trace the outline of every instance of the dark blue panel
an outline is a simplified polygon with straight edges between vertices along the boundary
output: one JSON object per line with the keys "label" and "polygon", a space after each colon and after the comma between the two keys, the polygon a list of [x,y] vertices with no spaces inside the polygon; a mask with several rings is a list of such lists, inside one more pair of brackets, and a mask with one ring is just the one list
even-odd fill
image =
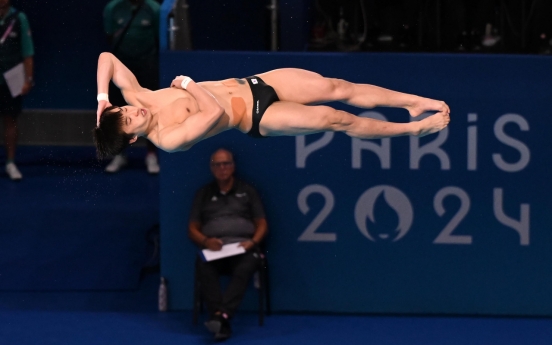
{"label": "dark blue panel", "polygon": [[[452,121],[447,131],[423,138],[393,138],[390,142],[390,168],[383,168],[379,158],[370,150],[356,151],[353,139],[341,134],[335,134],[329,144],[308,156],[305,168],[298,165],[299,139],[288,137],[254,140],[236,131],[228,132],[201,143],[188,152],[162,155],[165,171],[161,181],[161,217],[163,232],[163,273],[177,283],[179,293],[171,295],[174,308],[189,308],[191,283],[181,271],[192,268],[193,248],[185,236],[187,214],[195,189],[209,179],[208,156],[217,147],[226,146],[235,152],[239,172],[259,189],[266,206],[270,226],[269,251],[274,310],[362,312],[552,315],[552,300],[548,292],[552,285],[550,244],[552,239],[548,174],[550,167],[547,150],[550,124],[549,91],[552,87],[550,58],[528,56],[343,54],[195,53],[164,54],[162,60],[162,81],[166,86],[175,75],[186,74],[197,80],[215,80],[230,77],[241,77],[280,67],[306,68],[328,76],[376,85],[447,101],[451,108]],[[316,229],[316,233],[305,241],[298,240],[325,205],[332,208]],[[392,121],[405,122],[410,120],[406,111],[382,108],[373,110]],[[442,153],[425,155],[415,165],[417,148],[437,140],[443,141],[434,151]],[[335,234],[335,241],[321,241],[319,234]],[[341,108],[359,115],[363,110],[336,104]],[[307,144],[319,139],[321,134],[306,137]],[[306,196],[306,206],[301,212],[301,195]],[[355,163],[355,151],[361,159]],[[411,208],[412,220],[407,219]]]}
{"label": "dark blue panel", "polygon": [[[147,174],[143,162],[144,148],[129,150],[131,166],[116,175],[106,174],[96,159],[93,147],[23,147],[19,149],[18,165],[25,178],[17,184],[9,180],[5,174],[0,175],[0,213],[2,221],[0,227],[0,290],[105,290],[132,289],[137,287],[141,269],[148,259],[146,234],[158,221],[158,178]],[[0,162],[6,158],[0,154]]]}

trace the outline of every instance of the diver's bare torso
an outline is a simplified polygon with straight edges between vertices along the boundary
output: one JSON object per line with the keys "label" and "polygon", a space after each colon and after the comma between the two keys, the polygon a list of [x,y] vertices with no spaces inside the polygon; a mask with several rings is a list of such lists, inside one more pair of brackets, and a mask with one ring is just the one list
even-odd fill
{"label": "diver's bare torso", "polygon": [[[246,116],[252,112],[253,101],[249,84],[243,79],[226,79],[228,80],[203,82],[197,83],[214,97],[225,112],[214,127],[207,133],[206,138],[227,130],[234,128],[246,133],[250,130],[252,121],[251,116]],[[196,100],[187,91],[174,88],[165,88],[154,91],[147,90],[142,92],[133,93],[123,92],[128,103],[134,106],[146,108],[158,116],[158,132],[169,126],[183,123],[186,119],[200,111]],[[155,133],[150,133],[147,138],[157,145],[158,139]]]}

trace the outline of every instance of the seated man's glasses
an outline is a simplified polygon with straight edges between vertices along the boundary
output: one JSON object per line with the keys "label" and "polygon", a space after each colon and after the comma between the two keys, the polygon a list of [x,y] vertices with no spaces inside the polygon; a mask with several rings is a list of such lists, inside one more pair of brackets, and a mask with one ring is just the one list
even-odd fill
{"label": "seated man's glasses", "polygon": [[233,162],[229,161],[225,161],[221,162],[212,162],[211,165],[212,167],[219,168],[224,168],[229,167],[233,165]]}

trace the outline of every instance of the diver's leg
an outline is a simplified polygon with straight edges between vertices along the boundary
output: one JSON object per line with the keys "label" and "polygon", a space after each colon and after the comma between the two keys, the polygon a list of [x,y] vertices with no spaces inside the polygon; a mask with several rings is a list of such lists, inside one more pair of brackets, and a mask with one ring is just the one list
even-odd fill
{"label": "diver's leg", "polygon": [[449,121],[449,115],[445,112],[439,112],[420,121],[405,123],[397,123],[356,116],[347,112],[338,110],[327,106],[308,106],[291,102],[280,102],[274,103],[267,109],[260,122],[260,133],[264,136],[284,136],[301,135],[327,131],[342,132],[352,137],[365,139],[369,139],[410,135],[421,136],[434,133],[446,127]]}
{"label": "diver's leg", "polygon": [[315,104],[333,101],[338,101],[362,108],[373,108],[379,106],[405,108],[413,117],[428,111],[433,111],[450,113],[450,109],[444,102],[395,91],[368,84],[357,84],[341,79],[323,77],[317,73],[306,70],[291,68],[283,68],[257,75],[273,87],[281,100],[303,104]]}

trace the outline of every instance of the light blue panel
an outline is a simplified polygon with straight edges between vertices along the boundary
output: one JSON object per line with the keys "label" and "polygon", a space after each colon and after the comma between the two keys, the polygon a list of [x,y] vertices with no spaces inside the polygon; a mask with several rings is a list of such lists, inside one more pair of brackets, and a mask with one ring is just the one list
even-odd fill
{"label": "light blue panel", "polygon": [[160,9],[159,34],[159,49],[162,51],[169,49],[169,41],[168,37],[169,35],[168,18],[176,0],[164,0],[162,4]]}
{"label": "light blue panel", "polygon": [[[388,168],[372,150],[358,148],[370,145],[368,141],[356,141],[342,134],[335,134],[327,145],[309,154],[297,138],[285,137],[256,140],[233,130],[198,144],[188,152],[162,155],[163,170],[161,180],[162,270],[171,283],[171,302],[174,309],[191,308],[191,273],[195,248],[186,237],[188,214],[195,190],[210,179],[208,157],[216,148],[223,146],[235,151],[238,173],[258,188],[266,207],[270,230],[268,242],[273,310],[279,311],[481,314],[508,315],[552,315],[552,301],[549,292],[552,285],[551,222],[551,199],[549,191],[550,93],[552,82],[549,57],[464,55],[246,53],[182,52],[162,54],[162,82],[167,86],[175,75],[188,75],[198,81],[247,76],[280,67],[306,68],[326,75],[445,100],[450,105],[452,122],[447,130],[418,140],[406,137],[389,139],[389,149],[382,155],[389,158]],[[401,109],[380,108],[372,110],[392,121],[409,122],[408,113]],[[322,139],[322,133],[305,137],[305,146]],[[339,108],[359,114],[366,110],[335,104]],[[382,145],[383,140],[372,140],[373,145]],[[418,159],[424,149],[430,152]],[[313,226],[317,216],[323,219]]]}

